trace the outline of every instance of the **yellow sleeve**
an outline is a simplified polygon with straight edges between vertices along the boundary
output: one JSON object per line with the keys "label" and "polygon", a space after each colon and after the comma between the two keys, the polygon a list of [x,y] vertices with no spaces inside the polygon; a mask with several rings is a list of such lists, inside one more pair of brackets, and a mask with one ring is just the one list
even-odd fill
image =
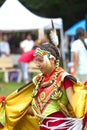
{"label": "yellow sleeve", "polygon": [[14,92],[6,98],[6,105],[5,107],[6,115],[5,128],[4,126],[3,130],[28,130],[31,128],[33,130],[38,129],[36,130],[40,130],[39,129],[38,121],[37,121],[35,116],[31,116],[27,114],[27,112],[29,108],[29,106],[32,100],[32,95],[31,97],[32,91],[34,88],[35,87],[33,83],[32,83],[30,84],[29,84],[23,88],[18,90]]}
{"label": "yellow sleeve", "polygon": [[77,118],[83,117],[84,115],[87,111],[87,91],[84,86],[81,82],[76,82],[78,83],[75,83],[73,87],[74,91],[74,93],[72,97],[72,106],[74,111]]}

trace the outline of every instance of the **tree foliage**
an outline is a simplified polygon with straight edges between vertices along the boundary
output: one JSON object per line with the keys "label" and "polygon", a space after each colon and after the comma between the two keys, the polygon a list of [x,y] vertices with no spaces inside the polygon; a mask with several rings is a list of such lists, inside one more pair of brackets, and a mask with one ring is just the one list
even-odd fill
{"label": "tree foliage", "polygon": [[0,0],[0,7],[4,2],[6,0]]}
{"label": "tree foliage", "polygon": [[85,17],[85,15],[87,12],[87,0],[81,0],[83,1],[79,0],[42,0],[44,1],[38,0],[29,0],[25,2],[25,0],[21,0],[19,1],[24,2],[23,4],[30,10],[34,13],[43,17],[57,18],[59,17],[63,18],[64,26],[65,30],[69,28],[72,25]]}

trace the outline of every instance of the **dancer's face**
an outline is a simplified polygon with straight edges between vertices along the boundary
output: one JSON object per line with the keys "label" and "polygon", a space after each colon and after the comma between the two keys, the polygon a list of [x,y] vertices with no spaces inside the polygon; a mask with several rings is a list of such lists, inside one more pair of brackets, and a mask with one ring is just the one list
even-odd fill
{"label": "dancer's face", "polygon": [[49,74],[52,70],[52,66],[53,64],[51,59],[45,58],[39,55],[37,55],[35,59],[37,67],[38,67],[43,74]]}

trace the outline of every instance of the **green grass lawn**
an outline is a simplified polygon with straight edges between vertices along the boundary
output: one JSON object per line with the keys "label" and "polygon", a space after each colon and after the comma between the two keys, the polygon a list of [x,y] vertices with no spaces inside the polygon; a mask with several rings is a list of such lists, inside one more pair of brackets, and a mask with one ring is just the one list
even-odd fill
{"label": "green grass lawn", "polygon": [[1,95],[6,96],[7,96],[14,91],[19,88],[23,86],[24,84],[24,83],[10,82],[8,83],[0,82],[0,96],[3,96]]}
{"label": "green grass lawn", "polygon": [[21,82],[20,83],[14,82],[5,83],[3,80],[3,73],[0,73],[0,96],[4,95],[2,96],[7,96],[14,91],[19,88],[23,86],[25,84]]}
{"label": "green grass lawn", "polygon": [[[23,82],[17,83],[18,82],[13,82],[5,83],[3,80],[3,73],[0,73],[0,96],[7,96],[17,89],[23,86],[25,84]],[[36,73],[32,75],[32,77],[36,75],[38,73]]]}

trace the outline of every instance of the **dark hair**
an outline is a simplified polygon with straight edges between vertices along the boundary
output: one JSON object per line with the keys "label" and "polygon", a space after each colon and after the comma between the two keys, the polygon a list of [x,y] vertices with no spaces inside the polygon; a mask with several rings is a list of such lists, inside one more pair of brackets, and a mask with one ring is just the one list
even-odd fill
{"label": "dark hair", "polygon": [[34,45],[32,49],[34,49],[34,50],[39,46]]}
{"label": "dark hair", "polygon": [[32,33],[30,32],[25,32],[25,37],[29,36],[28,35],[32,36]]}
{"label": "dark hair", "polygon": [[82,28],[78,28],[76,31],[76,39],[81,38],[83,35],[84,37],[84,29]]}
{"label": "dark hair", "polygon": [[51,53],[51,54],[57,59],[55,60],[60,59],[60,54],[57,47],[56,47],[50,43],[46,44],[43,44],[39,45],[39,47],[41,50],[45,50]]}

